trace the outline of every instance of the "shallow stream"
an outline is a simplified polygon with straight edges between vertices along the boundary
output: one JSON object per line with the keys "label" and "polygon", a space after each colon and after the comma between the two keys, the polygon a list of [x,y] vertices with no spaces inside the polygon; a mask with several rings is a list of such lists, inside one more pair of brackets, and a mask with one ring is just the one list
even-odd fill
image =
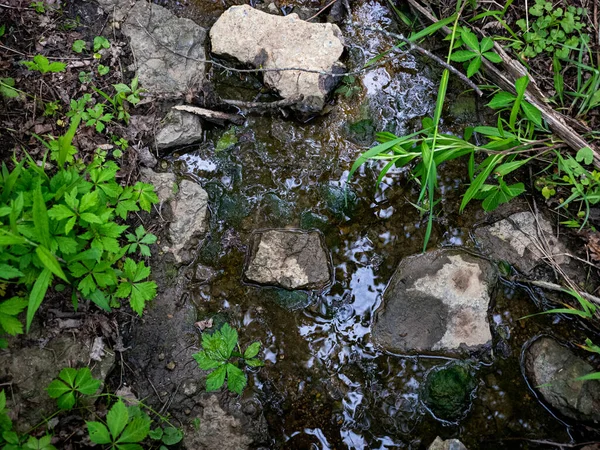
{"label": "shallow stream", "polygon": [[[198,318],[219,317],[239,329],[242,345],[259,339],[263,344],[266,366],[251,373],[246,396],[256,395],[262,406],[276,448],[362,449],[425,448],[437,437],[459,437],[468,448],[541,448],[531,440],[579,441],[580,432],[552,415],[538,400],[521,373],[521,348],[527,340],[552,328],[553,334],[570,325],[550,316],[524,320],[518,318],[537,311],[533,292],[506,282],[498,284],[496,301],[489,315],[495,339],[487,357],[471,360],[478,384],[465,417],[455,423],[438,420],[421,402],[422,384],[427,371],[448,363],[450,359],[427,355],[391,355],[382,352],[372,344],[369,327],[386,285],[401,259],[422,251],[424,220],[413,206],[419,191],[404,170],[391,171],[378,190],[375,185],[378,166],[365,166],[347,183],[348,171],[357,157],[373,143],[373,131],[388,130],[399,134],[416,130],[422,118],[432,114],[440,72],[425,61],[398,54],[382,67],[364,74],[348,85],[351,95],[336,94],[329,113],[321,117],[285,119],[278,115],[249,115],[243,127],[209,129],[205,143],[166,156],[162,168],[196,180],[210,195],[210,224],[196,263],[217,270],[218,276],[208,283],[191,283],[189,293],[198,310]],[[322,292],[288,291],[245,284],[241,277],[251,232],[267,228],[320,229],[330,253],[334,272],[333,283]],[[466,168],[459,162],[439,168],[442,196],[430,247],[459,246],[476,249],[469,232],[485,217],[475,204],[464,214],[458,215],[459,196],[466,181]],[[362,1],[353,3],[353,22],[341,26],[348,45],[347,63],[353,68],[387,49],[394,43],[353,24],[388,26],[393,20],[385,3]],[[462,86],[454,85],[445,111],[444,130],[460,134],[464,126],[478,119],[478,105],[471,94],[461,94]],[[213,71],[212,80],[223,97],[253,100],[260,85],[257,80]],[[192,17],[201,15],[208,2],[185,6]],[[220,5],[213,4],[204,17],[217,16]]]}

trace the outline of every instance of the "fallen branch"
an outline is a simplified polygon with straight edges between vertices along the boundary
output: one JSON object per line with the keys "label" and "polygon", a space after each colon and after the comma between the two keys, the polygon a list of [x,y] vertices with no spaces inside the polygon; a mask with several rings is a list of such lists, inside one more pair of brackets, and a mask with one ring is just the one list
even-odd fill
{"label": "fallen branch", "polygon": [[[548,100],[538,87],[534,78],[520,62],[510,57],[498,43],[494,43],[494,49],[501,57],[508,76],[503,73],[492,63],[482,58],[483,66],[488,76],[499,86],[504,90],[515,93],[515,80],[526,75],[530,78],[530,82],[525,93],[525,99],[540,110],[542,115],[554,133],[568,144],[573,150],[577,151],[588,146],[594,154],[594,166],[600,170],[600,154],[596,148],[582,137],[569,123],[583,127],[573,119],[560,114],[548,105]],[[408,0],[409,4],[434,24],[439,21],[430,12],[415,0]],[[447,34],[451,33],[450,29],[445,26],[440,29]]]}
{"label": "fallen branch", "polygon": [[226,113],[188,105],[178,105],[171,108],[176,110],[183,111],[197,115],[217,124],[222,125],[227,121],[240,125],[244,122],[244,118],[239,115]]}
{"label": "fallen branch", "polygon": [[225,99],[220,100],[226,104],[237,107],[246,109],[250,109],[260,111],[268,111],[291,106],[296,104],[300,102],[304,97],[301,95],[285,99],[271,102],[251,102],[235,100]]}
{"label": "fallen branch", "polygon": [[380,33],[397,39],[407,44],[410,51],[416,51],[429,58],[455,75],[472,89],[480,96],[484,94],[475,83],[453,66],[447,63],[442,59],[411,41],[400,34],[392,33],[379,28],[367,27],[363,27],[364,29]]}
{"label": "fallen branch", "polygon": [[[541,288],[547,290],[566,293],[566,288],[554,283],[544,281],[523,279],[517,279],[513,280],[520,283],[527,284]],[[576,292],[583,298],[600,306],[600,298],[586,292],[579,290]]]}

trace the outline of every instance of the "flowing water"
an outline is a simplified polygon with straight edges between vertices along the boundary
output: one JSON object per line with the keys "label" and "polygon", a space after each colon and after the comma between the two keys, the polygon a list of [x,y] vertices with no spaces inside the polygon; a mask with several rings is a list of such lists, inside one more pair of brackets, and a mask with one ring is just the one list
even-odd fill
{"label": "flowing water", "polygon": [[[477,384],[468,412],[456,424],[436,419],[421,401],[423,378],[434,368],[448,364],[450,359],[427,355],[392,355],[381,352],[370,340],[371,321],[389,279],[401,259],[421,251],[425,221],[411,204],[417,199],[418,189],[403,169],[391,171],[377,190],[375,183],[379,166],[365,165],[348,184],[348,170],[359,155],[373,143],[373,131],[411,132],[418,128],[421,119],[432,114],[440,71],[426,62],[398,53],[381,67],[362,75],[350,86],[351,96],[337,95],[328,115],[303,119],[250,115],[242,127],[208,129],[206,142],[164,158],[162,167],[198,181],[210,196],[210,225],[196,264],[212,267],[219,274],[210,283],[190,286],[189,293],[202,319],[212,315],[228,321],[239,330],[243,345],[257,339],[263,343],[266,366],[251,373],[246,395],[255,395],[261,402],[275,448],[358,449],[424,448],[438,435],[445,438],[458,436],[470,448],[537,448],[530,438],[566,442],[579,437],[578,431],[555,417],[540,403],[522,375],[520,362],[522,345],[538,333],[569,327],[551,316],[521,321],[517,319],[536,310],[533,294],[518,286],[500,282],[490,316],[495,336],[490,356],[471,360]],[[267,228],[320,229],[331,255],[335,279],[324,292],[294,292],[245,284],[241,277],[251,232]],[[457,214],[460,193],[466,181],[464,164],[458,162],[440,168],[440,190],[443,196],[429,246],[474,246],[469,231],[483,216],[476,205],[463,215]],[[360,28],[358,24],[388,26],[393,22],[387,6],[375,0],[353,3],[353,23],[342,26],[348,49],[348,64],[353,68],[389,48],[394,42]],[[457,84],[450,93],[443,124],[444,130],[459,133],[468,122],[478,120],[478,103]],[[255,79],[213,72],[213,81],[222,97],[253,100],[261,84]],[[217,17],[222,5],[203,2],[191,8],[190,16]]]}

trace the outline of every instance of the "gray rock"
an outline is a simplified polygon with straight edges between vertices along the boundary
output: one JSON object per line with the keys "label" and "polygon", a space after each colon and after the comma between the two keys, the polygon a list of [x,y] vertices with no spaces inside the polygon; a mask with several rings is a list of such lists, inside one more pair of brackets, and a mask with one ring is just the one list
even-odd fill
{"label": "gray rock", "polygon": [[497,279],[497,273],[494,266],[485,260],[454,250],[440,250],[403,259],[391,280],[384,294],[382,305],[377,311],[372,331],[374,339],[380,346],[391,352],[457,350],[462,347],[474,348],[485,345],[492,339],[487,316],[491,290]]}
{"label": "gray rock", "polygon": [[554,235],[551,224],[544,218],[539,215],[537,222],[533,212],[523,211],[512,215],[491,225],[475,229],[475,237],[482,248],[492,259],[505,261],[514,266],[519,270],[525,273],[529,273],[542,262],[543,254],[542,250],[545,246],[550,254],[555,255],[556,263],[563,264],[568,262],[568,257],[562,255],[566,250]]}
{"label": "gray rock", "polygon": [[530,383],[550,406],[568,418],[580,421],[595,422],[600,422],[600,381],[596,380],[582,381],[575,381],[579,377],[597,371],[588,363],[550,337],[541,337],[533,342],[526,350],[524,356],[525,369]]}
{"label": "gray rock", "polygon": [[288,230],[272,230],[268,231],[255,233],[250,256],[245,272],[245,277],[250,281],[266,285],[278,286],[288,289],[318,289],[324,287],[330,280],[329,258],[322,244],[320,234],[316,232],[304,232]]}
{"label": "gray rock", "polygon": [[163,250],[173,253],[177,262],[181,263],[190,262],[193,258],[192,249],[194,240],[202,235],[206,230],[206,223],[208,200],[208,194],[200,185],[184,179],[177,186],[175,174],[169,173],[157,173],[150,169],[142,168],[140,172],[142,181],[153,184],[161,202],[169,202],[172,215],[172,219],[169,226],[169,236],[172,246],[164,246]]}
{"label": "gray rock", "polygon": [[157,164],[157,160],[155,156],[151,153],[147,146],[145,146],[138,149],[137,150],[138,155],[138,159],[141,165],[148,168],[154,168]]}
{"label": "gray rock", "polygon": [[[45,389],[64,367],[84,367],[89,363],[94,339],[82,339],[78,336],[69,333],[61,335],[49,340],[46,345],[11,349],[0,354],[0,379],[10,382],[12,386],[10,393],[7,397],[9,399],[7,407],[15,414],[14,422],[20,432],[30,429],[57,409],[56,400],[50,398]],[[90,366],[94,377],[104,380],[114,365],[114,353],[108,352],[97,362]]]}
{"label": "gray rock", "polygon": [[190,19],[178,18],[165,8],[145,1],[137,1],[128,14],[122,26],[122,31],[129,39],[135,59],[137,74],[141,86],[152,94],[167,94],[179,96],[202,85],[205,73],[205,67],[202,61],[206,58],[204,47],[206,31]]}
{"label": "gray rock", "polygon": [[428,450],[468,450],[458,439],[453,439],[443,440],[438,436],[429,447]]}
{"label": "gray rock", "polygon": [[172,244],[171,250],[178,262],[188,262],[193,258],[193,254],[185,250],[192,244],[192,239],[197,237],[206,231],[206,221],[208,201],[208,194],[200,185],[184,179],[180,184],[175,199],[171,201],[171,207],[173,215],[173,220],[170,225],[169,229],[169,233]]}
{"label": "gray rock", "polygon": [[172,173],[158,173],[149,168],[142,168],[140,171],[140,178],[143,182],[154,185],[159,201],[163,203],[173,199],[178,189],[175,175]]}
{"label": "gray rock", "polygon": [[[343,65],[338,61],[344,49],[342,34],[338,26],[331,24],[310,23],[299,19],[297,14],[278,16],[265,13],[246,5],[232,7],[225,11],[210,30],[212,51],[217,54],[233,57],[245,64],[267,68],[299,68],[329,72],[343,72]],[[333,89],[339,78],[315,73],[292,71],[264,72],[264,80],[267,85],[275,89],[285,100],[303,96],[302,104],[296,105],[298,109],[308,111],[319,111],[323,108],[326,95]]]}
{"label": "gray rock", "polygon": [[241,421],[237,418],[227,413],[220,405],[217,397],[213,395],[206,400],[202,414],[199,418],[201,422],[197,430],[191,427],[185,431],[183,443],[187,449],[207,450],[220,449],[225,450],[239,450],[248,449],[253,442],[253,440],[249,435],[244,433]]}
{"label": "gray rock", "polygon": [[200,117],[194,114],[176,110],[171,110],[167,115],[163,121],[161,128],[155,136],[156,145],[159,150],[180,146],[192,144],[203,139],[203,131]]}

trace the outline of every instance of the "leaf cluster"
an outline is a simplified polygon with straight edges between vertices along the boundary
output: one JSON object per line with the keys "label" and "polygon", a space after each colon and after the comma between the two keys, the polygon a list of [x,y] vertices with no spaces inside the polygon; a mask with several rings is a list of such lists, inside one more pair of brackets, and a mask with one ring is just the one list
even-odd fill
{"label": "leaf cluster", "polygon": [[581,32],[585,25],[581,18],[588,13],[584,8],[572,6],[566,8],[556,7],[549,1],[543,0],[536,0],[534,5],[530,7],[529,14],[537,18],[529,24],[529,29],[525,19],[521,19],[516,22],[517,26],[524,32],[523,37],[525,42],[516,41],[512,44],[515,49],[521,51],[524,57],[532,58],[542,53],[553,55],[561,59],[567,59],[572,49],[578,47],[581,41],[589,42],[590,36]]}
{"label": "leaf cluster", "polygon": [[[44,143],[49,148],[50,158],[58,164],[58,171],[51,173],[43,168],[46,164],[46,154],[41,168],[28,156],[21,161],[13,160],[14,167],[12,171],[3,162],[0,172],[0,265],[0,279],[24,286],[28,290],[26,329],[30,327],[33,317],[48,290],[56,279],[72,287],[72,300],[76,308],[79,298],[88,299],[106,311],[117,305],[120,298],[128,298],[134,310],[141,315],[145,303],[156,295],[156,283],[146,280],[151,270],[142,262],[137,263],[126,255],[131,247],[123,235],[129,226],[122,224],[129,213],[141,210],[150,211],[151,205],[158,202],[153,186],[139,182],[132,186],[123,187],[116,182],[117,164],[97,155],[89,165],[74,160],[77,153],[71,142],[82,116],[75,112],[68,131],[63,136]],[[10,319],[20,304],[14,300],[7,306],[0,306],[1,325],[10,334],[22,332]],[[138,228],[137,235],[139,240],[133,250],[156,240],[150,234],[147,238]],[[148,252],[146,246],[142,251],[145,256]]]}
{"label": "leaf cluster", "polygon": [[43,74],[50,73],[56,73],[65,71],[66,64],[61,62],[54,62],[50,63],[48,59],[44,56],[40,54],[37,54],[32,61],[22,61],[22,64],[26,66],[30,70],[34,71],[38,71]]}
{"label": "leaf cluster", "polygon": [[502,62],[501,57],[496,53],[490,50],[494,47],[494,41],[489,37],[484,37],[480,42],[474,33],[467,28],[463,27],[460,34],[461,41],[466,48],[462,50],[455,51],[451,54],[450,59],[456,62],[464,62],[467,66],[467,77],[471,78],[474,75],[479,72],[482,62],[484,58],[494,63],[498,63]]}
{"label": "leaf cluster", "polygon": [[227,382],[227,387],[230,391],[241,395],[247,383],[246,374],[235,363],[229,362],[233,358],[242,359],[247,366],[258,367],[265,365],[257,356],[260,350],[261,342],[254,342],[242,353],[234,351],[238,345],[238,332],[227,323],[211,334],[204,332],[202,336],[202,344],[203,350],[192,355],[202,370],[211,371],[206,380],[206,390],[209,392],[218,390]]}
{"label": "leaf cluster", "polygon": [[57,379],[53,380],[47,388],[48,395],[52,398],[57,400],[58,407],[63,410],[71,410],[75,404],[78,396],[95,394],[101,385],[101,380],[93,378],[89,368],[85,367],[80,369],[67,368],[62,369]]}
{"label": "leaf cluster", "polygon": [[151,419],[142,411],[137,407],[127,407],[120,398],[111,408],[106,417],[106,424],[98,421],[90,421],[86,422],[88,429],[90,440],[96,444],[107,445],[110,450],[144,450],[140,444],[148,435],[150,431]]}
{"label": "leaf cluster", "polygon": [[3,389],[0,393],[0,450],[57,450],[55,446],[51,444],[51,435],[46,435],[38,439],[38,438],[26,435],[24,436],[19,436],[13,429],[13,424],[8,414],[8,410],[6,407],[6,395]]}

